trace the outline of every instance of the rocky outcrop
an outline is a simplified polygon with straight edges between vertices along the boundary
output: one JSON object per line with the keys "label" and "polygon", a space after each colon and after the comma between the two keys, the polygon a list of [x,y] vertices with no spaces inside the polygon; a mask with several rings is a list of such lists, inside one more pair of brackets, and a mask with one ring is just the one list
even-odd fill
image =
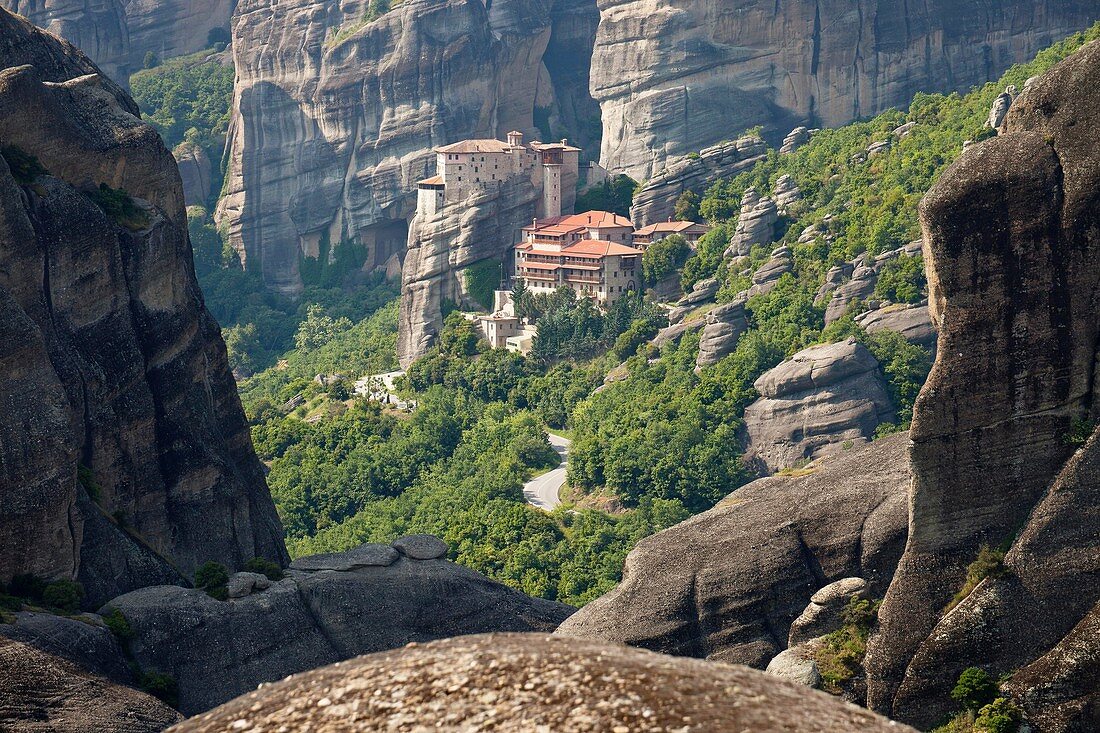
{"label": "rocky outcrop", "polygon": [[671,220],[674,215],[675,204],[680,195],[686,191],[692,191],[701,194],[716,180],[732,177],[763,160],[766,154],[766,143],[757,136],[746,136],[733,141],[724,142],[704,148],[696,154],[682,158],[666,166],[660,173],[645,181],[634,197],[631,209],[631,220],[637,228],[657,222]]}
{"label": "rocky outcrop", "polygon": [[[874,310],[884,305],[873,299],[879,276],[884,265],[900,256],[913,257],[922,257],[922,243],[918,240],[899,248],[874,256],[869,253],[864,253],[851,262],[831,268],[826,277],[826,281],[816,294],[815,303],[819,304],[828,298],[824,323],[829,324],[850,313],[858,315],[866,309]],[[851,278],[845,282],[841,281],[845,277]],[[921,316],[910,316],[917,320]],[[919,333],[923,338],[927,333]]]}
{"label": "rocky outcrop", "polygon": [[230,0],[42,0],[1,0],[0,6],[26,17],[36,25],[71,42],[94,61],[104,73],[120,85],[126,86],[131,74],[142,69],[145,55],[152,52],[160,60],[200,51],[209,47],[208,36],[213,28],[228,30],[234,3]]}
{"label": "rocky outcrop", "polygon": [[[366,2],[324,5],[298,0],[273,5],[266,0],[244,0],[235,13],[233,50],[237,76],[232,113],[226,193],[218,212],[247,268],[260,273],[269,287],[293,296],[302,289],[299,260],[351,242],[362,246],[367,269],[383,265],[394,253],[403,251],[409,236],[407,220],[415,210],[417,181],[435,174],[433,148],[470,138],[501,138],[512,129],[526,133],[529,140],[543,135],[536,122],[567,135],[567,120],[587,118],[580,81],[574,66],[584,59],[585,35],[595,32],[590,7],[577,0],[555,5],[518,0],[482,4],[453,0],[409,0],[371,21]],[[483,244],[500,251],[514,243],[512,230],[502,240]],[[430,312],[415,317],[432,321]]]}
{"label": "rocky outcrop", "polygon": [[[841,263],[841,264],[833,266],[827,271],[825,279],[815,295],[814,304],[819,306],[830,301],[834,292],[848,279],[851,278],[855,268],[852,263]],[[813,236],[807,240],[813,242]]]}
{"label": "rocky outcrop", "polygon": [[753,188],[749,188],[743,195],[740,211],[735,231],[723,256],[730,257],[747,256],[754,245],[768,245],[775,241],[775,228],[778,221],[778,213],[774,200],[762,196]]}
{"label": "rocky outcrop", "polygon": [[772,198],[776,203],[778,213],[782,215],[786,215],[790,207],[801,200],[801,191],[791,176],[786,173],[777,179],[773,188]]}
{"label": "rocky outcrop", "polygon": [[842,627],[845,609],[853,599],[866,599],[868,595],[868,584],[863,578],[843,578],[822,588],[812,596],[806,608],[798,618],[792,623],[788,638],[788,644],[792,647],[826,635]]}
{"label": "rocky outcrop", "polygon": [[757,379],[753,386],[761,397],[746,408],[744,418],[748,438],[745,461],[768,473],[840,451],[870,440],[877,426],[894,419],[894,407],[877,359],[863,346],[850,337],[844,342],[814,346],[801,351]]}
{"label": "rocky outcrop", "polygon": [[[1095,98],[1100,89],[1100,46],[1094,42],[1030,85],[1013,105],[1000,136],[969,148],[926,197],[922,206],[932,317],[940,331],[938,358],[914,408],[910,537],[908,547],[881,609],[867,659],[869,704],[923,725],[943,712],[946,692],[962,666],[978,665],[997,672],[1035,665],[1051,681],[1085,668],[1077,627],[1085,628],[1100,596],[1100,542],[1095,534],[1100,478],[1100,444],[1096,435],[1077,451],[1069,436],[1098,416],[1094,387],[1100,319],[1096,297],[1100,288],[1100,208],[1100,151],[1095,132],[1100,124]],[[981,545],[1008,547],[1003,573],[993,573],[947,611]],[[1019,688],[1024,706],[1075,705],[1074,683],[1060,689],[1044,688],[1033,674],[1022,677]]]}
{"label": "rocky outcrop", "polygon": [[676,325],[680,323],[686,315],[699,306],[712,301],[721,287],[717,279],[707,278],[694,283],[691,293],[687,293],[678,300],[674,308],[670,311],[668,316],[670,324]]}
{"label": "rocky outcrop", "polygon": [[848,281],[834,289],[825,312],[825,323],[829,324],[840,319],[873,295],[878,277],[876,269],[871,265],[866,264],[868,258],[862,258],[851,266],[851,275]]}
{"label": "rocky outcrop", "polygon": [[869,333],[874,333],[885,330],[897,332],[911,342],[930,350],[935,350],[937,335],[929,313],[927,302],[916,304],[882,304],[857,316],[855,321]]}
{"label": "rocky outcrop", "polygon": [[[250,439],[217,326],[205,309],[195,280],[177,166],[153,129],[136,118],[134,104],[116,86],[87,71],[94,67],[70,46],[37,31],[28,24],[0,10],[0,131],[4,161],[0,163],[0,354],[0,401],[5,407],[0,423],[0,498],[7,509],[0,520],[0,580],[21,573],[82,581],[91,605],[149,582],[174,582],[207,559],[237,566],[256,556],[285,561],[282,532]],[[110,217],[95,201],[117,206]],[[125,192],[106,195],[100,185]]]}
{"label": "rocky outcrop", "polygon": [[[912,731],[840,701],[741,667],[674,658],[610,644],[534,634],[493,634],[436,642],[368,656],[305,674],[268,686],[174,728],[175,733],[228,733],[243,729],[263,733],[281,730],[322,730],[341,733],[363,730],[365,725],[382,730],[548,730],[572,733],[584,731],[670,731],[688,728],[702,731],[739,730],[771,733],[800,730],[839,733],[856,730],[878,733]],[[442,690],[446,690],[446,704],[439,703]]]}
{"label": "rocky outcrop", "polygon": [[184,201],[187,206],[205,206],[211,195],[212,164],[206,152],[201,146],[188,142],[183,142],[173,150],[173,156],[177,163],[183,186]]}
{"label": "rocky outcrop", "polygon": [[386,545],[367,545],[348,552],[300,559],[290,569],[286,578],[221,602],[200,591],[171,586],[143,588],[110,601],[109,608],[121,612],[134,632],[128,650],[142,668],[171,676],[179,684],[179,709],[188,715],[201,712],[284,676],[363,654],[444,637],[493,631],[551,631],[573,611],[571,607],[526,596],[438,556],[440,546],[445,554],[447,547],[435,537],[417,536]]}
{"label": "rocky outcrop", "polygon": [[679,4],[660,0],[601,0],[601,20],[592,57],[592,94],[601,105],[603,120],[601,164],[640,180],[651,178],[673,161],[757,125],[780,133],[799,123],[833,127],[910,101],[916,91],[964,89],[996,77],[1012,63],[1030,60],[1038,50],[1086,26],[1100,14],[1089,0],[1005,0],[996,3],[968,0],[949,4],[830,0],[776,3],[697,0]]}
{"label": "rocky outcrop", "polygon": [[906,455],[907,437],[903,433],[843,452],[817,463],[808,476],[762,478],[737,490],[715,508],[639,542],[626,559],[623,581],[615,590],[582,608],[559,628],[557,634],[610,640],[673,654],[699,657],[763,667],[785,647],[791,624],[802,613],[816,591],[842,578],[859,577],[866,579],[872,596],[882,596],[906,541],[908,470]]}
{"label": "rocky outcrop", "polygon": [[806,126],[797,126],[788,133],[783,140],[779,150],[780,154],[787,154],[792,153],[800,147],[806,144],[811,139],[811,132]]}
{"label": "rocky outcrop", "polygon": [[493,191],[477,191],[465,199],[447,204],[435,214],[417,214],[410,224],[408,248],[403,267],[397,350],[399,361],[405,368],[428,351],[443,325],[442,307],[444,300],[459,304],[468,303],[464,270],[474,264],[489,259],[502,262],[512,247],[515,234],[521,227],[530,224],[530,215],[535,208],[539,193],[526,176],[511,179]]}
{"label": "rocky outcrop", "polygon": [[751,298],[757,295],[765,295],[773,290],[782,276],[793,272],[794,265],[793,254],[789,247],[784,245],[774,249],[771,254],[769,260],[759,267],[753,274],[751,279],[752,285],[747,292],[747,297]]}
{"label": "rocky outcrop", "polygon": [[0,637],[0,714],[5,730],[22,731],[54,730],[69,733],[100,733],[107,731],[122,733],[157,733],[182,719],[179,713],[149,695],[101,677],[90,674],[76,664],[23,643]]}
{"label": "rocky outcrop", "polygon": [[696,365],[697,372],[703,367],[716,363],[735,350],[738,339],[749,328],[745,308],[746,298],[742,295],[731,302],[718,307],[707,314],[706,323],[701,336]]}

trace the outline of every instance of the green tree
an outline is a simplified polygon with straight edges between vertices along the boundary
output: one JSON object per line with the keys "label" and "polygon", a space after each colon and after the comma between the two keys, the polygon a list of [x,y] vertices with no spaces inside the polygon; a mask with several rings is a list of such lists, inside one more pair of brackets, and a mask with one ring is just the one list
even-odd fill
{"label": "green tree", "polygon": [[319,304],[310,304],[307,308],[306,318],[299,325],[294,338],[295,346],[298,350],[305,351],[319,348],[352,327],[351,321],[345,317],[334,319],[326,314],[324,307]]}
{"label": "green tree", "polygon": [[649,285],[653,285],[676,272],[692,253],[691,247],[681,235],[673,234],[651,244],[644,253],[642,259],[643,280]]}
{"label": "green tree", "polygon": [[210,596],[218,600],[226,600],[227,596],[226,585],[229,579],[228,569],[223,565],[213,561],[208,561],[195,570],[194,577],[194,583],[195,587],[206,592]]}
{"label": "green tree", "polygon": [[1010,699],[999,697],[979,710],[974,723],[975,730],[985,733],[1015,733],[1019,728],[1022,721],[1022,712]]}
{"label": "green tree", "polygon": [[702,200],[699,194],[691,190],[685,190],[677,199],[674,206],[674,219],[681,221],[699,221],[700,217],[699,206]]}
{"label": "green tree", "polygon": [[950,693],[953,700],[967,710],[976,711],[991,703],[997,696],[999,691],[997,683],[987,672],[977,667],[970,667],[962,672],[956,685]]}

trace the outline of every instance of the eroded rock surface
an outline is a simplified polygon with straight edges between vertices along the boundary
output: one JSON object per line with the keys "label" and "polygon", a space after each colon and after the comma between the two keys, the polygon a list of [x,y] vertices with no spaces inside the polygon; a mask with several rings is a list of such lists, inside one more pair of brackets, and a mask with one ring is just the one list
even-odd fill
{"label": "eroded rock surface", "polygon": [[785,647],[791,624],[804,610],[815,592],[832,582],[855,576],[866,579],[872,595],[882,595],[905,544],[909,471],[906,454],[907,436],[901,433],[820,461],[809,476],[763,478],[740,488],[713,509],[639,542],[626,561],[623,581],[615,590],[584,607],[558,628],[558,634],[615,641],[668,653],[763,667]]}
{"label": "eroded rock surface", "polygon": [[1013,63],[1030,60],[1038,50],[1090,24],[1100,13],[1089,0],[1006,0],[992,4],[979,0],[950,3],[887,3],[876,0],[800,0],[786,3],[646,0],[600,0],[601,18],[592,58],[592,94],[601,105],[603,122],[601,164],[643,181],[663,171],[665,164],[759,124],[781,134],[797,123],[833,127],[910,101],[916,91],[966,89],[995,77]]}
{"label": "eroded rock surface", "polygon": [[886,330],[899,333],[909,341],[931,350],[935,349],[937,334],[928,310],[928,304],[924,302],[916,304],[890,304],[866,311],[855,318],[856,322],[870,333]]}
{"label": "eroded rock surface", "polygon": [[775,228],[778,221],[778,212],[774,201],[767,197],[763,197],[753,188],[749,188],[743,196],[738,221],[729,245],[724,253],[726,257],[747,256],[754,245],[768,245],[775,241]]}
{"label": "eroded rock surface", "polygon": [[[5,337],[0,348],[0,400],[6,406],[0,424],[3,466],[0,492],[6,511],[0,519],[0,580],[21,573],[81,580],[90,605],[144,584],[174,581],[211,558],[234,568],[256,556],[285,561],[281,529],[251,442],[217,325],[204,308],[193,269],[179,176],[173,158],[152,128],[137,119],[134,103],[115,85],[91,73],[95,67],[74,49],[0,10],[0,133],[10,159],[0,163],[0,317]],[[135,202],[129,218],[111,219],[87,193],[102,184],[122,191]],[[84,481],[78,481],[78,466],[87,469]]]}
{"label": "eroded rock surface", "polygon": [[[316,729],[340,733],[374,728],[388,730],[482,730],[505,731],[547,730],[575,733],[582,731],[674,731],[685,726],[700,731],[741,730],[774,733],[781,731],[819,731],[823,733],[910,731],[853,706],[743,667],[680,659],[605,643],[535,634],[493,634],[446,640],[363,657],[278,682],[173,728],[174,733],[228,733],[241,729],[259,732]],[[440,704],[440,690],[446,690],[446,704]]]}
{"label": "eroded rock surface", "polygon": [[801,351],[757,379],[753,386],[762,396],[746,408],[744,418],[748,438],[745,460],[765,472],[773,472],[840,451],[870,440],[877,426],[894,419],[894,406],[887,390],[886,382],[876,358],[863,346],[850,337],[845,341],[815,346]]}
{"label": "eroded rock surface", "polygon": [[[418,560],[402,554],[387,564],[377,561],[377,546],[367,545],[365,550],[298,560],[298,566],[319,568],[312,571],[290,569],[285,579],[224,602],[213,599],[202,591],[170,586],[143,588],[110,601],[109,608],[122,612],[135,633],[128,646],[135,660],[144,668],[170,675],[179,683],[180,710],[189,715],[204,711],[256,688],[258,684],[359,655],[444,637],[493,631],[551,631],[574,610],[566,605],[532,598],[494,582],[477,573],[443,559]],[[415,545],[436,547],[421,536]]]}
{"label": "eroded rock surface", "polygon": [[716,363],[734,351],[740,335],[748,329],[748,322],[744,307],[747,300],[742,295],[731,302],[718,307],[707,314],[706,321],[700,340],[700,344],[696,364],[696,370]]}
{"label": "eroded rock surface", "polygon": [[[1096,536],[1100,453],[1096,435],[1079,449],[1066,436],[1082,421],[1095,421],[1098,409],[1094,396],[1100,279],[1100,146],[1096,137],[1100,116],[1094,101],[1100,92],[1100,45],[1089,45],[1028,86],[1009,112],[1001,136],[970,147],[925,198],[922,210],[933,322],[939,327],[939,356],[914,408],[912,513],[910,541],[879,615],[880,625],[867,656],[869,704],[924,726],[945,711],[945,693],[961,667],[977,664],[998,672],[1037,664],[1054,680],[1080,662],[1064,653],[1074,645],[1073,632],[1100,600],[1100,539]],[[1009,545],[1003,577],[987,579],[946,613],[981,545]],[[1036,699],[1059,699],[1049,688]],[[1070,668],[1050,669],[1060,657]],[[1028,686],[1018,687],[1027,705]]]}

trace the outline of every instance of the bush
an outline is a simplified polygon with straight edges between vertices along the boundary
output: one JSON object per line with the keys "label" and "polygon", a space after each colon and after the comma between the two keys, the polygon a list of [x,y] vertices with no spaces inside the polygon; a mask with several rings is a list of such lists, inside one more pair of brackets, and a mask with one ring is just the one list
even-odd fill
{"label": "bush", "polygon": [[0,610],[14,611],[18,611],[22,610],[23,606],[22,600],[14,596],[3,593],[0,593]]}
{"label": "bush", "polygon": [[157,698],[166,704],[174,708],[178,706],[178,684],[174,678],[166,674],[153,671],[138,671],[137,675],[139,688]]}
{"label": "bush", "polygon": [[1007,572],[1002,562],[1006,551],[985,544],[980,547],[977,557],[968,567],[966,578],[963,586],[945,609],[946,614],[961,602],[987,577],[1002,577]]}
{"label": "bush", "polygon": [[280,565],[265,558],[259,557],[255,557],[247,562],[244,567],[245,571],[262,574],[272,581],[278,581],[284,578],[284,571]]}
{"label": "bush", "polygon": [[8,165],[12,175],[16,182],[22,185],[27,185],[33,182],[36,177],[45,173],[45,169],[41,166],[37,158],[24,152],[18,147],[9,145],[0,148],[0,155],[4,158]]}
{"label": "bush", "polygon": [[223,564],[212,561],[207,561],[195,571],[194,578],[195,587],[204,591],[212,597],[218,600],[226,600],[227,596],[226,585],[230,576],[227,569]]}
{"label": "bush", "polygon": [[78,610],[84,597],[84,589],[80,583],[69,580],[60,580],[48,584],[43,593],[43,601],[49,606],[68,612],[74,612]]}
{"label": "bush", "polygon": [[139,231],[149,224],[148,214],[136,204],[127,192],[121,189],[113,189],[102,182],[97,189],[93,189],[87,193],[88,197],[102,209],[106,215],[120,225],[132,231]]}
{"label": "bush", "polygon": [[149,70],[155,68],[160,65],[160,61],[157,55],[153,51],[147,52],[143,58],[143,69]]}
{"label": "bush", "polygon": [[823,642],[815,652],[815,659],[822,676],[824,691],[836,694],[842,692],[841,686],[860,671],[866,651],[866,643],[875,620],[878,604],[871,601],[853,598],[845,609],[842,619],[843,623],[842,627],[824,637]]}
{"label": "bush", "polygon": [[134,634],[133,630],[125,616],[117,609],[113,609],[103,616],[103,620],[105,625],[120,642],[124,643],[130,640]]}
{"label": "bush", "polygon": [[13,577],[9,586],[10,593],[18,597],[35,601],[41,601],[47,585],[46,581],[30,574],[20,574]]}
{"label": "bush", "polygon": [[993,702],[999,691],[996,681],[986,672],[982,669],[977,667],[969,667],[961,674],[956,685],[950,694],[953,700],[963,706],[966,710],[975,711],[983,708]]}
{"label": "bush", "polygon": [[692,251],[689,244],[681,235],[673,234],[650,245],[642,256],[642,269],[644,281],[651,286],[675,272],[682,267]]}
{"label": "bush", "polygon": [[989,704],[981,708],[975,720],[974,726],[975,730],[982,731],[986,733],[1015,733],[1018,729],[1022,720],[1022,715],[1020,710],[1010,699],[999,697]]}

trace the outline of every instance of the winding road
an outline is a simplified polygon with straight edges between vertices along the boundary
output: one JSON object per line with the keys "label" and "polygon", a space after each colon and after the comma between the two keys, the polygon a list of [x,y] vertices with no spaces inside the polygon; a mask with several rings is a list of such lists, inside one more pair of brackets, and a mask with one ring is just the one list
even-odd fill
{"label": "winding road", "polygon": [[527,482],[524,486],[523,490],[525,498],[530,505],[549,511],[560,505],[559,491],[566,481],[568,458],[568,452],[571,441],[567,438],[549,432],[548,436],[551,445],[561,458],[561,462],[559,466],[550,471]]}

